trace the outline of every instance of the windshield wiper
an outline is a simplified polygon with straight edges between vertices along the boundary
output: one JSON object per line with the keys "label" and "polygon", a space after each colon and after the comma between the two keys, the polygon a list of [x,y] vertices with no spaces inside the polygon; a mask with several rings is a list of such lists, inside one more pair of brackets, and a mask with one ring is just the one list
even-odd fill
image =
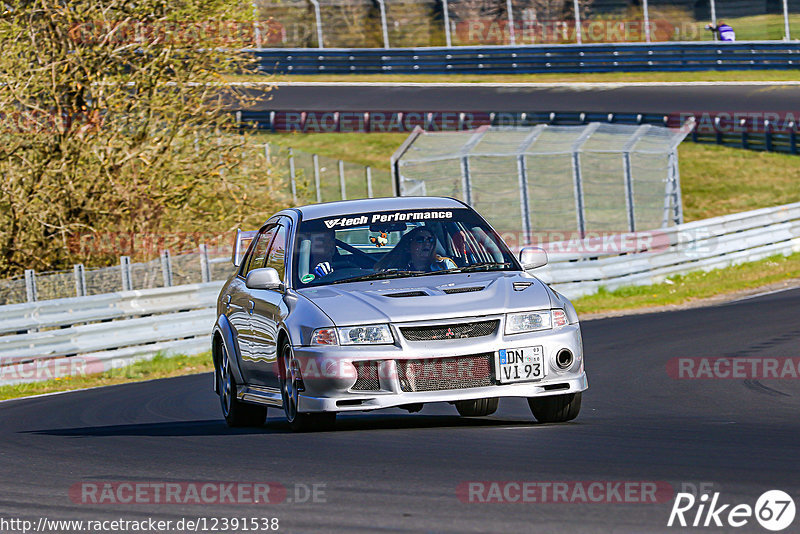
{"label": "windshield wiper", "polygon": [[331,282],[331,285],[335,284],[380,279],[396,278],[410,276],[420,276],[428,273],[418,271],[400,270],[387,270],[359,276],[351,278],[348,278]]}
{"label": "windshield wiper", "polygon": [[493,270],[492,267],[499,267],[499,270],[505,270],[506,267],[512,264],[509,262],[500,263],[496,262],[483,262],[470,265],[443,270],[424,273],[424,274],[429,275],[455,273],[470,272],[484,270]]}

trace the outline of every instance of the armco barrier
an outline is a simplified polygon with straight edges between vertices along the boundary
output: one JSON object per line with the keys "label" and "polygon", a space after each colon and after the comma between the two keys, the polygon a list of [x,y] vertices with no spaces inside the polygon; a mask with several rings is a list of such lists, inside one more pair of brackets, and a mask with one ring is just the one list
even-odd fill
{"label": "armco barrier", "polygon": [[[45,379],[90,370],[105,370],[162,352],[191,354],[209,350],[216,298],[222,282],[207,283],[11,305],[0,307],[0,385]],[[628,285],[644,285],[661,282],[667,276],[703,269],[707,270],[781,254],[800,252],[800,202],[688,223],[651,232],[656,248],[623,251],[599,250],[591,237],[575,242],[548,243],[550,264],[532,272],[571,298],[593,293],[601,287],[612,289]]]}
{"label": "armco barrier", "polygon": [[677,42],[642,44],[634,43],[574,45],[553,45],[408,48],[378,49],[257,49],[246,50],[256,56],[260,71],[270,73],[295,74],[456,74],[560,73],[627,71],[668,71],[794,69],[800,65],[800,43],[776,41],[751,41],[733,43],[711,42]]}

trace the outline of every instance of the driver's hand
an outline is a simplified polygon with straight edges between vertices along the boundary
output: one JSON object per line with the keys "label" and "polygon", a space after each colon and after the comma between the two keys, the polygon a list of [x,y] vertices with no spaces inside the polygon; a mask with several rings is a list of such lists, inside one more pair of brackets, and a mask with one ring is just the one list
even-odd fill
{"label": "driver's hand", "polygon": [[314,270],[314,274],[319,277],[322,277],[326,275],[331,273],[333,270],[329,262],[322,262],[316,265]]}

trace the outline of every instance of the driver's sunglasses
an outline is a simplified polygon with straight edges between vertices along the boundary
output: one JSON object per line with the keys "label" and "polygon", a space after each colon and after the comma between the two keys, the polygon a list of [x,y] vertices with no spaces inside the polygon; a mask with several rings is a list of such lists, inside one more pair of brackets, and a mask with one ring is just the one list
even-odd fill
{"label": "driver's sunglasses", "polygon": [[419,243],[417,244],[426,243],[433,244],[435,239],[433,236],[416,236],[413,240],[414,243]]}

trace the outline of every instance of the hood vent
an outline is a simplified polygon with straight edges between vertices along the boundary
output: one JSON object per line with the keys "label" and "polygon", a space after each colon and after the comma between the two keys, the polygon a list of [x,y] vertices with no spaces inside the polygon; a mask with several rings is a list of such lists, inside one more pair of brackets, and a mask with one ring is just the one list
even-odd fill
{"label": "hood vent", "polygon": [[423,291],[416,290],[418,291],[411,291],[391,293],[386,293],[383,295],[387,297],[398,298],[411,297],[428,296],[428,294]]}
{"label": "hood vent", "polygon": [[526,289],[532,285],[532,282],[514,282],[513,285],[513,289],[516,291],[522,291]]}
{"label": "hood vent", "polygon": [[450,294],[463,293],[480,291],[486,288],[483,286],[479,286],[475,287],[466,287],[452,288],[442,289],[445,293]]}

